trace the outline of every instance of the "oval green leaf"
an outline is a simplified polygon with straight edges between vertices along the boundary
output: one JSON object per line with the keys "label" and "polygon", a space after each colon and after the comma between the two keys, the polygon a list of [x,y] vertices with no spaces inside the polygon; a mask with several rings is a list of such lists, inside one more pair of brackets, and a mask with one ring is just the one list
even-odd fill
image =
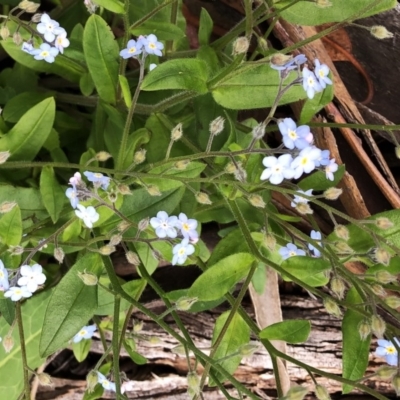
{"label": "oval green leaf", "polygon": [[273,324],[267,327],[261,331],[259,335],[261,339],[275,340],[279,340],[287,342],[292,344],[301,343],[305,342],[308,338],[311,331],[311,325],[309,321],[305,320],[288,320]]}
{"label": "oval green leaf", "polygon": [[23,232],[21,211],[18,205],[15,205],[12,210],[5,214],[0,218],[0,242],[8,246],[15,246],[20,245],[22,237]]}
{"label": "oval green leaf", "polygon": [[96,0],[96,4],[108,10],[118,14],[123,14],[125,13],[124,4],[123,2],[116,0]]}
{"label": "oval green leaf", "polygon": [[53,222],[56,223],[63,208],[64,203],[66,198],[64,194],[64,191],[61,186],[58,182],[55,176],[54,172],[53,167],[45,166],[42,170],[40,178],[40,192],[42,196],[43,202]]}

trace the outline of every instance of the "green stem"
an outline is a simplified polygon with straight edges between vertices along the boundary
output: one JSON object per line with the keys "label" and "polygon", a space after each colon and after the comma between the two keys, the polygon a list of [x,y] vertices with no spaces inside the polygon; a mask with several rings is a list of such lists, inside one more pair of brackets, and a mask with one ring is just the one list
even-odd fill
{"label": "green stem", "polygon": [[19,334],[19,338],[21,351],[22,365],[23,371],[25,400],[30,400],[30,392],[29,373],[29,369],[27,361],[27,356],[25,344],[24,330],[23,325],[21,306],[21,302],[17,300],[16,305],[16,316]]}
{"label": "green stem", "polygon": [[112,345],[113,355],[113,369],[114,379],[116,387],[116,394],[117,400],[119,400],[121,396],[121,386],[119,364],[119,355],[120,357],[119,348],[119,318],[121,298],[119,294],[117,294],[114,299],[114,304],[113,327]]}

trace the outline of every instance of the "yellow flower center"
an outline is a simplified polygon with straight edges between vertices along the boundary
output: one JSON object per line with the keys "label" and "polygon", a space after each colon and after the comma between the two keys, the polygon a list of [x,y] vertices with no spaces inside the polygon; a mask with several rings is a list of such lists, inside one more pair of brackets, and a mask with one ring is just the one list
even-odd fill
{"label": "yellow flower center", "polygon": [[129,48],[128,52],[131,53],[137,52],[136,51],[136,47],[132,47],[130,48]]}
{"label": "yellow flower center", "polygon": [[84,336],[87,332],[86,330],[81,330],[79,333],[80,336]]}
{"label": "yellow flower center", "polygon": [[389,354],[397,354],[397,352],[394,346],[389,346],[387,347],[386,348],[386,353]]}
{"label": "yellow flower center", "polygon": [[289,130],[288,132],[288,136],[292,139],[296,139],[297,138],[297,134],[296,131],[293,130]]}
{"label": "yellow flower center", "polygon": [[189,225],[187,223],[183,223],[182,225],[182,229],[186,231],[189,231],[190,229]]}
{"label": "yellow flower center", "polygon": [[45,58],[46,57],[50,54],[49,53],[48,51],[42,51],[41,54],[41,56]]}
{"label": "yellow flower center", "polygon": [[149,47],[152,49],[156,49],[156,47],[155,43],[149,43]]}

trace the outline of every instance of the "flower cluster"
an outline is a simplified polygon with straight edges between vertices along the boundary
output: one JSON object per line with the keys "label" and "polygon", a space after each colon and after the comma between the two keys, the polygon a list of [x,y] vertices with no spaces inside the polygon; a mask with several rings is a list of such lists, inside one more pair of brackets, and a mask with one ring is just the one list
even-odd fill
{"label": "flower cluster", "polygon": [[194,219],[189,219],[184,213],[180,213],[179,216],[170,216],[164,211],[159,211],[156,217],[150,218],[150,224],[155,230],[157,237],[162,238],[176,238],[179,234],[184,237],[181,242],[173,247],[173,256],[172,263],[173,265],[180,264],[184,264],[188,256],[194,253],[195,249],[191,243],[196,243],[199,238],[197,230],[198,222]]}
{"label": "flower cluster", "polygon": [[[305,250],[299,249],[294,243],[289,243],[284,247],[279,248],[279,253],[284,261],[287,259],[294,256],[305,256],[306,254]],[[321,232],[312,230],[310,236],[316,242],[319,247],[322,247],[321,237],[322,238]],[[321,252],[309,242],[308,247],[313,257],[321,257]]]}
{"label": "flower cluster", "polygon": [[4,297],[9,298],[13,301],[18,301],[23,298],[27,298],[31,297],[34,292],[36,292],[40,285],[44,284],[46,280],[46,276],[42,273],[42,267],[38,264],[34,264],[33,266],[25,265],[21,265],[19,272],[20,276],[17,282],[17,286],[9,286],[8,277],[8,271],[4,268],[4,264],[0,261],[0,290],[5,290]]}
{"label": "flower cluster", "polygon": [[81,340],[86,339],[91,339],[93,335],[97,328],[96,329],[96,325],[88,325],[90,326],[85,326],[72,338],[73,343],[79,343]]}
{"label": "flower cluster", "polygon": [[149,54],[153,54],[157,56],[162,56],[162,51],[164,47],[163,43],[160,42],[154,34],[151,34],[147,36],[139,36],[136,40],[132,39],[128,41],[126,48],[120,51],[120,56],[125,59],[139,56],[141,53],[143,57]]}
{"label": "flower cluster", "polygon": [[70,42],[67,38],[67,33],[65,29],[61,27],[57,21],[51,19],[48,14],[44,13],[41,17],[36,29],[42,36],[46,42],[41,44],[38,49],[33,47],[33,43],[32,40],[22,43],[22,50],[31,55],[33,55],[36,60],[43,60],[49,63],[53,63],[57,55],[64,52],[64,49],[70,45]]}
{"label": "flower cluster", "polygon": [[[378,346],[375,352],[375,355],[380,357],[384,357],[387,363],[392,366],[397,366],[398,364],[398,353],[396,349],[396,348],[392,342],[387,340],[379,339],[378,342]],[[397,345],[400,346],[400,341],[396,338],[393,339],[395,340]]]}
{"label": "flower cluster", "polygon": [[332,80],[328,77],[329,73],[329,67],[325,64],[321,64],[317,58],[314,62],[315,66],[314,72],[310,71],[307,67],[304,67],[302,72],[303,82],[303,89],[307,92],[307,96],[312,100],[316,92],[320,92],[325,89],[327,84],[332,85]]}

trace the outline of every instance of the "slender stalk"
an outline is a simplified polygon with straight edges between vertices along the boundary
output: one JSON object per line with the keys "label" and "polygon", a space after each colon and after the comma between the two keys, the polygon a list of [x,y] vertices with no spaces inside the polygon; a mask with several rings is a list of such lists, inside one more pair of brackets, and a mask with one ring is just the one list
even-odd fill
{"label": "slender stalk", "polygon": [[121,386],[119,364],[119,354],[120,356],[119,349],[119,320],[120,306],[121,298],[119,294],[117,294],[114,299],[114,304],[113,327],[112,345],[113,355],[113,369],[114,379],[116,387],[116,394],[117,400],[121,398]]}
{"label": "slender stalk", "polygon": [[27,361],[27,354],[26,352],[25,341],[23,323],[22,317],[21,302],[17,300],[16,305],[16,316],[19,334],[19,338],[21,350],[22,365],[23,369],[24,385],[24,392],[25,400],[30,400],[30,392],[29,373],[29,369]]}

